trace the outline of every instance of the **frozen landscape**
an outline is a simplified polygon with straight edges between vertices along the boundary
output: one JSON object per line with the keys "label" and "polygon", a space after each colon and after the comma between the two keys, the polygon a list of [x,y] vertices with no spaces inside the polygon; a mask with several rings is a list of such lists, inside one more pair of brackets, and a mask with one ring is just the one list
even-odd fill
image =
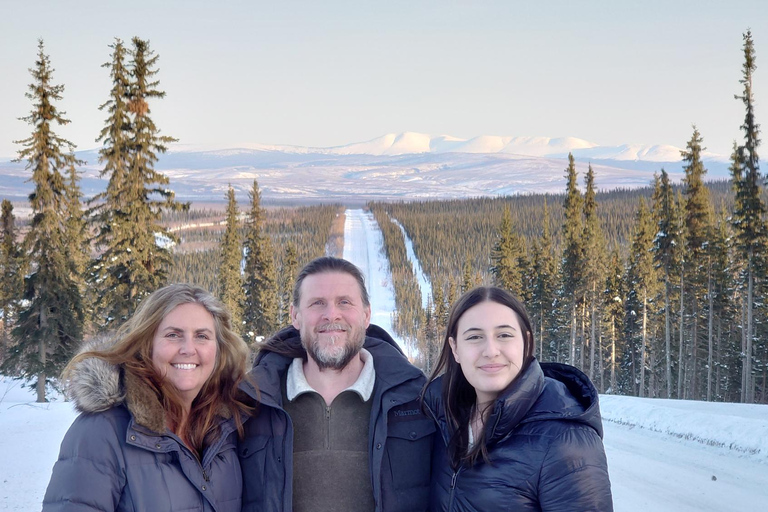
{"label": "frozen landscape", "polygon": [[[619,512],[683,512],[690,511],[711,512],[764,510],[768,494],[768,406],[697,402],[600,395],[605,432],[604,440],[611,478],[615,510]],[[4,463],[0,465],[0,510],[29,511],[39,509],[61,439],[76,415],[71,405],[58,395],[48,404],[34,404],[34,390],[22,388],[20,382],[0,376],[0,451]],[[388,264],[383,255],[381,234],[372,216],[359,210],[347,210],[344,256],[358,264],[365,273],[374,309],[372,316],[374,322],[388,329],[394,302]]]}

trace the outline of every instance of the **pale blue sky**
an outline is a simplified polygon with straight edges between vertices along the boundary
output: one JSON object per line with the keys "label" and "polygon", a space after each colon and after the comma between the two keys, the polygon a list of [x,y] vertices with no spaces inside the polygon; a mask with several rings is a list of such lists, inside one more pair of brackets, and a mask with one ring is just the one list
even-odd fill
{"label": "pale blue sky", "polygon": [[29,136],[30,128],[15,118],[26,115],[31,105],[24,95],[36,54],[36,40],[42,36],[56,72],[53,79],[66,87],[61,105],[73,122],[58,132],[84,149],[92,148],[106,116],[96,108],[107,98],[110,87],[108,71],[99,66],[109,60],[109,45],[116,36],[128,41],[134,34],[149,40],[160,57],[160,82],[168,96],[150,107],[162,132],[190,144],[235,145],[242,142],[327,146],[363,141],[391,132],[412,131],[468,138],[479,135],[579,137],[601,145],[628,143],[685,145],[696,122],[710,151],[728,154],[743,117],[743,107],[732,96],[740,91],[742,32],[751,27],[756,44],[758,69],[755,83],[758,120],[768,127],[768,7],[765,1],[569,1],[527,2],[503,1],[272,1],[106,1],[0,0],[0,156],[13,156],[18,148],[11,141]]}

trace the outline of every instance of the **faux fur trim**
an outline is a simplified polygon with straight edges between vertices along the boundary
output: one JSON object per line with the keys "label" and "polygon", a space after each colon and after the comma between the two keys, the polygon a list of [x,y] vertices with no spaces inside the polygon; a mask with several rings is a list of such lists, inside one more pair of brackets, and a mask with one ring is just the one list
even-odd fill
{"label": "faux fur trim", "polygon": [[[123,402],[125,398],[125,391],[121,384],[120,371],[118,367],[96,357],[92,357],[81,361],[72,369],[67,385],[67,393],[74,403],[77,410],[81,412],[92,413],[105,411]],[[110,335],[97,335],[82,346],[79,353],[95,350],[104,350],[115,342]]]}
{"label": "faux fur trim", "polygon": [[154,392],[130,373],[124,373],[123,378],[126,390],[126,404],[134,419],[138,424],[146,427],[155,432],[161,433],[166,430],[165,414],[161,403]]}
{"label": "faux fur trim", "polygon": [[[125,403],[137,423],[159,433],[165,432],[165,420],[162,405],[154,393],[133,376],[122,371],[120,367],[109,363],[97,357],[91,357],[81,361],[72,369],[66,390],[78,411],[88,413],[102,412],[121,404]],[[83,345],[78,353],[96,350],[105,350],[116,342],[111,334],[99,334]]]}

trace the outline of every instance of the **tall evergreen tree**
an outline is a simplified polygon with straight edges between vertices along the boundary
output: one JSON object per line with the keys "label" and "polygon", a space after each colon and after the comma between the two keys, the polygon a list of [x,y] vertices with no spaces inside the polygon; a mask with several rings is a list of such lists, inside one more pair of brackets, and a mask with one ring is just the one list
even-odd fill
{"label": "tall evergreen tree", "polygon": [[756,66],[755,51],[751,31],[747,31],[743,36],[744,42],[743,48],[744,60],[741,83],[743,87],[743,93],[734,97],[743,102],[746,111],[744,121],[741,127],[744,134],[744,144],[740,145],[731,166],[733,186],[735,193],[735,204],[733,220],[738,250],[746,261],[742,286],[744,290],[746,315],[745,336],[745,345],[743,353],[742,401],[749,403],[754,402],[753,348],[755,328],[755,286],[765,275],[765,258],[768,235],[765,218],[766,208],[762,198],[763,182],[759,167],[759,158],[757,150],[761,142],[759,136],[759,127],[755,118],[752,79]]}
{"label": "tall evergreen tree", "polygon": [[285,257],[281,273],[281,277],[283,282],[282,286],[281,311],[279,324],[282,326],[290,323],[290,305],[293,299],[293,288],[299,270],[298,263],[298,255],[296,247],[293,241],[289,241],[286,245]]}
{"label": "tall evergreen tree", "polygon": [[532,287],[531,312],[538,341],[538,356],[543,362],[550,359],[557,360],[557,354],[550,345],[554,340],[556,333],[555,304],[557,289],[557,262],[555,258],[550,226],[551,221],[548,207],[545,199],[542,221],[542,229],[541,236],[535,240],[533,246],[532,267],[534,282]]}
{"label": "tall evergreen tree", "polygon": [[624,301],[625,293],[623,285],[624,270],[618,250],[614,249],[611,253],[604,290],[604,317],[611,346],[609,352],[610,379],[609,386],[611,393],[618,393],[617,369],[620,356],[618,352],[620,333],[623,333]]}
{"label": "tall evergreen tree", "polygon": [[219,290],[219,296],[224,304],[228,307],[232,317],[232,324],[239,333],[242,326],[243,308],[245,301],[245,296],[241,271],[241,264],[243,257],[242,245],[239,231],[238,210],[234,189],[230,186],[227,195],[228,204],[226,218],[226,228],[220,243],[220,264],[218,272]]}
{"label": "tall evergreen tree", "polygon": [[278,326],[278,294],[273,247],[270,239],[265,230],[266,212],[261,206],[261,194],[257,181],[254,180],[252,190],[249,195],[251,200],[251,207],[248,213],[245,235],[245,296],[244,319],[245,325],[244,332],[246,340],[252,343],[260,336],[268,337]]}
{"label": "tall evergreen tree", "polygon": [[633,372],[638,386],[638,396],[645,396],[646,385],[645,372],[648,365],[650,343],[649,336],[653,313],[653,307],[658,289],[658,280],[656,270],[653,263],[653,256],[652,251],[655,228],[652,217],[645,204],[645,200],[641,198],[635,225],[635,233],[633,237],[628,270],[628,278],[630,300],[629,304],[635,308],[634,317],[640,319],[639,331],[640,343],[639,354],[632,354],[633,366],[637,368],[639,372]]}
{"label": "tall evergreen tree", "polygon": [[16,241],[17,232],[15,226],[15,218],[13,214],[13,204],[7,199],[2,200],[2,215],[0,219],[0,234],[3,238],[0,242],[0,313],[3,328],[0,337],[0,359],[4,359],[5,348],[10,340],[10,329],[15,322],[18,312],[19,303],[23,290],[23,266],[21,249]]}
{"label": "tall evergreen tree", "polygon": [[464,293],[471,289],[475,286],[474,281],[472,265],[471,258],[468,252],[464,264],[462,268],[462,274],[461,293]]}
{"label": "tall evergreen tree", "polygon": [[514,227],[508,205],[504,210],[501,224],[498,230],[498,239],[491,255],[492,266],[490,271],[494,276],[495,285],[505,289],[520,297],[523,293],[523,270],[520,264],[524,256],[521,240]]}
{"label": "tall evergreen tree", "polygon": [[674,278],[678,275],[681,259],[682,234],[678,222],[679,214],[676,210],[674,191],[667,172],[662,168],[660,178],[656,179],[657,187],[654,197],[653,209],[658,226],[658,230],[653,243],[654,262],[664,281],[663,291],[664,299],[665,373],[666,397],[671,399],[673,390],[672,379],[672,319],[673,307],[672,303]]}
{"label": "tall evergreen tree", "polygon": [[588,308],[590,329],[589,344],[589,367],[588,374],[590,378],[594,378],[596,349],[601,337],[599,331],[599,309],[602,303],[602,287],[605,277],[604,259],[605,251],[605,239],[597,213],[598,204],[596,198],[595,179],[594,172],[590,163],[585,179],[584,214],[584,224],[582,242],[582,256],[583,260],[582,275],[584,301]]}
{"label": "tall evergreen tree", "polygon": [[24,147],[18,152],[18,161],[27,160],[26,169],[31,171],[34,190],[29,197],[33,213],[31,225],[24,241],[24,247],[33,270],[25,280],[26,307],[20,311],[18,321],[13,331],[14,342],[0,368],[3,372],[18,371],[23,378],[35,381],[38,402],[46,401],[46,382],[52,377],[58,375],[81,339],[83,323],[83,309],[78,284],[72,279],[77,267],[71,258],[66,238],[67,226],[68,190],[63,173],[81,163],[74,156],[74,144],[54,133],[54,126],[68,124],[65,113],[58,110],[54,103],[62,99],[63,85],[54,84],[49,56],[45,54],[43,40],[39,40],[37,65],[30,69],[33,79],[26,96],[34,103],[30,115],[21,119],[33,127],[32,134],[27,138],[16,142]]}
{"label": "tall evergreen tree", "polygon": [[703,181],[707,171],[701,160],[702,138],[694,125],[694,133],[681,154],[685,163],[684,193],[686,198],[685,217],[689,267],[689,291],[687,295],[691,306],[691,335],[690,374],[691,398],[698,398],[698,358],[700,336],[699,330],[702,320],[702,304],[706,291],[706,249],[711,234],[712,218],[712,208],[709,192]]}
{"label": "tall evergreen tree", "polygon": [[165,93],[158,89],[159,81],[155,79],[158,56],[150,50],[148,41],[135,37],[132,41],[131,61],[126,71],[124,65],[125,51],[119,40],[114,43],[111,67],[113,86],[109,99],[102,107],[108,109],[109,117],[99,139],[105,143],[100,155],[110,178],[99,223],[97,241],[103,251],[95,264],[93,280],[99,284],[98,304],[98,322],[105,325],[118,325],[131,315],[141,299],[165,283],[168,267],[172,261],[170,247],[177,239],[160,221],[163,211],[186,209],[188,205],[177,202],[174,194],[167,186],[170,179],[153,169],[159,154],[166,151],[166,144],[176,140],[171,137],[162,135],[150,116],[149,100],[164,98]]}
{"label": "tall evergreen tree", "polygon": [[569,313],[570,333],[570,351],[568,360],[569,364],[576,364],[577,332],[577,311],[581,288],[581,270],[583,259],[582,233],[583,235],[582,208],[583,199],[577,187],[577,176],[574,157],[570,152],[568,157],[569,163],[566,170],[567,188],[564,202],[565,218],[563,229],[563,236],[565,244],[562,267],[562,296]]}

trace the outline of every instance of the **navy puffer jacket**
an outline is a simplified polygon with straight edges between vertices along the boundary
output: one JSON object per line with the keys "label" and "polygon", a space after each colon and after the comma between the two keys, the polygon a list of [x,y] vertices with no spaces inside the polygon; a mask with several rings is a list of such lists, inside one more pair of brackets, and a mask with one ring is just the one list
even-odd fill
{"label": "navy puffer jacket", "polygon": [[480,511],[503,510],[528,511],[613,511],[612,499],[606,458],[602,441],[602,429],[597,392],[587,376],[574,367],[555,363],[539,363],[534,359],[524,372],[497,398],[486,424],[487,445],[491,465],[480,458],[473,467],[452,468],[446,447],[451,434],[447,424],[441,398],[442,377],[429,384],[425,399],[425,405],[434,418],[441,433],[441,446],[435,449],[430,503],[431,511]]}
{"label": "navy puffer jacket", "polygon": [[[373,356],[376,378],[372,397],[371,418],[360,420],[369,422],[369,458],[371,482],[376,512],[406,512],[427,511],[429,504],[430,463],[435,427],[434,422],[422,412],[418,399],[426,378],[421,371],[410,364],[397,345],[384,330],[372,324],[368,327],[364,347]],[[290,512],[292,508],[293,458],[293,425],[291,419],[282,406],[281,382],[293,360],[277,353],[261,351],[251,374],[259,389],[257,394],[246,381],[241,387],[255,399],[260,400],[258,414],[245,424],[245,437],[239,447],[244,483],[243,512]],[[275,338],[294,346],[300,346],[300,333],[290,326],[278,333]]]}
{"label": "navy puffer jacket", "polygon": [[154,393],[116,367],[96,358],[88,358],[78,365],[69,388],[76,406],[81,412],[65,435],[43,502],[43,512],[104,511],[158,512],[189,511],[241,512],[242,478],[236,448],[236,430],[233,420],[221,418],[221,436],[206,448],[200,462],[178,437],[166,429],[162,407]]}

